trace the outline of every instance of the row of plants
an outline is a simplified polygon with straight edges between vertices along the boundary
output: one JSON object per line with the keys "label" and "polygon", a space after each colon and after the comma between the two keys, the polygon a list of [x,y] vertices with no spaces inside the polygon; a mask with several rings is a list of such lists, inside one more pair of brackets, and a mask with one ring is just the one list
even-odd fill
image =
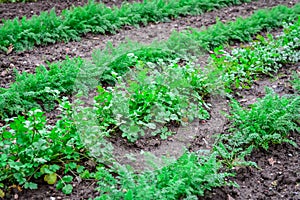
{"label": "row of plants", "polygon": [[22,18],[21,20],[17,19],[4,21],[0,28],[0,50],[6,52],[10,46],[16,50],[20,51],[31,48],[35,45],[39,45],[61,41],[67,42],[71,40],[80,40],[81,36],[87,33],[114,33],[125,25],[130,25],[137,26],[141,24],[145,25],[150,22],[156,22],[165,21],[183,15],[195,15],[215,9],[251,1],[249,0],[174,0],[170,1],[160,0],[153,0],[151,1],[144,1],[141,3],[123,4],[120,8],[116,7],[110,8],[101,3],[97,3],[91,1],[86,5],[82,7],[75,7],[63,11],[60,16],[57,16],[54,10],[47,12],[43,12],[38,16],[34,16],[30,19]]}
{"label": "row of plants", "polygon": [[294,22],[300,13],[300,3],[291,8],[280,5],[270,9],[264,9],[256,11],[250,16],[246,18],[239,18],[235,21],[224,23],[219,21],[215,24],[205,29],[192,29],[187,31],[177,32],[173,32],[169,39],[165,42],[154,41],[151,45],[146,46],[138,43],[129,41],[114,48],[110,43],[104,50],[97,50],[93,52],[93,61],[95,65],[94,73],[89,75],[101,77],[102,81],[114,82],[115,80],[111,73],[117,73],[120,75],[126,73],[131,66],[135,65],[134,60],[129,60],[127,54],[132,53],[138,56],[139,60],[146,62],[157,62],[161,59],[166,60],[178,58],[189,60],[194,56],[201,55],[203,52],[212,51],[219,46],[236,42],[250,42],[254,36],[262,31],[268,31],[282,26],[286,23]]}
{"label": "row of plants", "polygon": [[[133,66],[137,64],[137,60],[129,58],[128,54],[133,54],[138,57],[138,61],[157,63],[161,60],[168,61],[179,57],[186,60],[190,59],[192,55],[198,55],[202,50],[212,48],[223,43],[218,42],[219,38],[224,43],[232,41],[250,41],[250,37],[262,30],[283,26],[284,22],[292,22],[300,11],[300,4],[296,4],[293,8],[288,8],[284,6],[278,6],[272,9],[267,9],[256,12],[248,18],[235,21],[224,24],[220,22],[213,26],[205,30],[193,31],[192,33],[186,32],[178,33],[174,33],[168,41],[159,43],[155,42],[149,46],[133,42],[129,42],[115,48],[110,44],[102,51],[98,50],[93,53],[93,63],[79,58],[67,59],[62,62],[49,64],[49,71],[43,66],[38,67],[34,75],[26,73],[18,74],[16,71],[16,81],[7,88],[0,88],[0,117],[2,118],[18,114],[29,110],[34,107],[47,110],[51,109],[55,104],[55,100],[59,94],[70,94],[78,88],[86,88],[84,89],[94,88],[103,82],[111,84],[116,84],[116,77],[124,74]],[[226,32],[227,29],[232,31],[230,33]],[[241,34],[239,39],[235,36]],[[43,109],[41,103],[45,105]],[[113,75],[117,72],[117,76]],[[257,23],[258,20],[261,24]],[[80,85],[79,83],[85,83]]]}
{"label": "row of plants", "polygon": [[28,111],[32,108],[37,108],[45,110],[49,110],[54,108],[56,101],[61,93],[68,94],[72,93],[76,88],[74,88],[75,82],[78,74],[84,63],[82,59],[78,58],[68,59],[62,62],[53,63],[49,64],[49,70],[44,66],[40,66],[36,68],[36,73],[34,74],[27,73],[19,74],[16,70],[16,79],[14,83],[10,85],[9,89],[3,88],[0,89],[0,117],[2,118]]}
{"label": "row of plants", "polygon": [[[223,166],[231,168],[238,165],[255,165],[245,160],[245,156],[250,154],[253,149],[262,147],[266,149],[272,143],[292,142],[287,138],[290,131],[299,131],[299,107],[300,100],[298,95],[281,97],[269,91],[266,96],[253,105],[250,110],[241,107],[234,101],[232,105],[232,112],[228,117],[232,122],[231,134],[221,136],[214,149],[206,158],[194,153],[186,153],[177,161],[169,162],[167,166],[138,174],[128,167],[120,166],[111,166],[108,159],[112,148],[104,138],[110,136],[103,129],[103,124],[115,123],[115,125],[125,125],[120,131],[126,130],[126,125],[131,135],[131,125],[144,125],[149,128],[163,123],[168,123],[168,120],[177,120],[181,122],[186,122],[187,113],[191,112],[191,118],[205,116],[201,94],[212,93],[210,82],[210,74],[202,73],[189,64],[180,67],[175,63],[167,67],[152,63],[144,63],[136,61],[138,64],[111,89],[98,88],[103,93],[95,98],[97,102],[93,108],[74,107],[66,101],[61,102],[62,118],[54,127],[47,126],[42,111],[34,109],[24,116],[7,120],[7,125],[1,128],[1,188],[8,185],[4,183],[16,183],[27,188],[36,188],[33,179],[42,177],[50,184],[54,184],[68,194],[73,190],[70,182],[74,179],[95,178],[99,181],[100,199],[134,199],[155,199],[159,197],[163,199],[175,199],[182,198],[195,199],[197,195],[203,195],[205,191],[213,187],[232,184],[224,180],[232,173],[220,173],[219,169]],[[253,51],[264,48],[264,57],[265,64],[261,67],[270,67],[267,64],[274,55],[267,52],[273,51],[273,44],[283,42],[290,45],[277,46],[280,50],[285,49],[282,55],[288,57],[295,46],[300,45],[296,41],[300,31],[300,21],[294,24],[286,27],[284,34],[276,39],[260,40],[253,46]],[[83,161],[94,159],[100,163],[95,173],[82,165]],[[158,119],[150,115],[152,111],[155,117],[158,113],[153,105],[157,105],[158,111],[171,114]],[[253,63],[251,57],[256,59],[255,54],[249,53],[249,66]],[[235,74],[237,67],[225,72],[230,78],[230,73]],[[299,78],[296,73],[294,83],[298,89]],[[213,58],[223,61],[228,55]],[[137,138],[124,134],[129,140]],[[244,53],[242,48],[233,51]],[[121,100],[119,105],[110,103]],[[127,55],[132,59],[138,59],[133,55]],[[220,81],[211,79],[214,85]],[[167,94],[159,94],[161,88]],[[129,114],[130,118],[126,119],[124,114]],[[151,124],[152,119],[159,120]],[[95,123],[92,119],[96,119],[100,121]],[[264,71],[257,70],[256,74]],[[177,86],[183,87],[176,90]],[[183,99],[188,97],[189,101]]]}
{"label": "row of plants", "polygon": [[259,35],[256,40],[245,47],[233,49],[230,53],[220,48],[215,49],[215,54],[211,55],[213,68],[211,72],[218,80],[220,84],[230,92],[230,89],[234,88],[241,89],[250,87],[254,80],[258,79],[261,74],[272,76],[272,74],[277,73],[282,66],[289,64],[298,63],[300,60],[300,54],[299,49],[300,45],[299,41],[300,39],[299,35],[300,29],[300,18],[293,24],[285,24],[283,34],[275,36],[267,33],[267,39]]}
{"label": "row of plants", "polygon": [[203,100],[203,97],[216,93],[231,95],[233,89],[238,89],[249,88],[254,80],[258,78],[263,74],[272,76],[281,67],[287,64],[298,63],[300,59],[299,45],[300,19],[293,24],[285,25],[284,33],[276,38],[270,35],[268,39],[258,36],[259,40],[252,43],[247,47],[233,49],[230,54],[219,48],[215,50],[217,53],[212,55],[212,60],[204,70],[191,64],[186,64],[182,66],[178,65],[178,59],[175,63],[168,65],[165,63],[157,64],[140,62],[134,54],[127,55],[135,64],[133,68],[124,75],[116,78],[118,80],[115,87],[110,87],[106,89],[99,87],[99,93],[96,99],[97,115],[103,132],[107,132],[108,137],[110,134],[122,132],[122,136],[132,142],[142,137],[159,135],[163,138],[171,134],[167,128],[168,123],[177,123],[183,125],[185,122],[192,121],[196,118],[203,119],[208,119],[209,115],[207,111],[208,107]]}

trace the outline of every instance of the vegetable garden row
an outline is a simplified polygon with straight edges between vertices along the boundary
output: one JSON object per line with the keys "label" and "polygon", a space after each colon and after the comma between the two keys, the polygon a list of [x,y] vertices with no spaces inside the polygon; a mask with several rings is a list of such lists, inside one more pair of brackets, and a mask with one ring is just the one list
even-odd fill
{"label": "vegetable garden row", "polygon": [[[281,6],[257,11],[249,17],[226,23],[221,22],[202,30],[193,29],[175,33],[166,41],[146,45],[130,41],[115,47],[110,44],[103,50],[94,50],[92,61],[79,58],[67,58],[63,61],[37,67],[35,74],[24,73],[16,75],[15,81],[7,88],[0,88],[0,118],[6,123],[0,130],[0,198],[8,196],[13,185],[27,189],[38,189],[37,180],[41,179],[67,194],[71,194],[73,189],[72,182],[76,180],[96,180],[99,197],[95,199],[197,199],[208,190],[218,187],[239,186],[228,178],[234,176],[234,167],[260,167],[247,158],[254,150],[261,149],[267,150],[271,144],[280,144],[286,142],[292,145],[298,145],[288,136],[293,132],[299,132],[300,86],[299,72],[294,72],[292,83],[294,94],[279,96],[270,88],[266,88],[266,95],[247,108],[240,105],[234,98],[237,90],[247,90],[263,76],[274,76],[281,68],[300,62],[300,17],[300,3],[292,7]],[[7,52],[10,47],[19,51],[36,45],[62,41],[75,40],[87,32],[100,33],[114,32],[124,25],[135,25],[168,19],[182,15],[194,15],[214,9],[243,2],[211,0],[169,1],[156,0],[132,4],[124,4],[119,8],[108,8],[92,2],[86,6],[67,10],[57,17],[53,11],[28,19],[6,21],[0,26],[1,49]],[[173,124],[184,126],[195,120],[209,120],[211,107],[207,99],[216,95],[230,100],[230,112],[225,114],[230,123],[228,131],[216,134],[216,139],[212,149],[198,152],[185,152],[177,161],[167,160],[163,167],[155,166],[151,170],[137,171],[116,161],[112,153],[113,145],[108,141],[111,136],[121,137],[132,143],[146,137],[159,137],[163,140],[172,137],[175,133],[169,127]],[[61,112],[55,124],[49,124],[44,113],[56,109]],[[195,63],[201,54],[209,51],[210,55],[207,66],[199,66]],[[261,31],[270,30],[276,28],[283,28],[281,35],[274,36],[268,33],[266,37],[258,35]],[[93,89],[97,89],[96,95],[89,105],[84,99]],[[247,45],[231,49],[226,45],[236,43],[252,42]],[[93,165],[85,164],[92,161]]]}

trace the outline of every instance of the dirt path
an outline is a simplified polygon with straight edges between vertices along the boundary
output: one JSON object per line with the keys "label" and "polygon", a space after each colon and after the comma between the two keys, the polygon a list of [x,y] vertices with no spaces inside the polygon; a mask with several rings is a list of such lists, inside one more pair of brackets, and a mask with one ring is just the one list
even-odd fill
{"label": "dirt path", "polygon": [[249,3],[246,3],[239,6],[235,6],[214,11],[198,16],[183,17],[172,21],[168,23],[149,24],[148,26],[139,28],[125,27],[115,35],[93,35],[89,34],[79,42],[60,43],[52,45],[36,47],[32,50],[18,53],[15,52],[8,55],[0,54],[0,87],[8,87],[10,82],[14,81],[13,68],[15,68],[20,72],[24,71],[33,73],[36,66],[43,64],[47,61],[53,62],[54,61],[65,59],[66,56],[72,57],[77,56],[84,58],[90,58],[94,49],[103,49],[109,40],[114,46],[126,41],[126,38],[139,42],[148,44],[155,40],[166,40],[173,31],[179,31],[190,27],[199,28],[203,26],[208,26],[216,23],[216,18],[219,18],[222,22],[233,20],[241,16],[246,17],[252,14],[257,9],[272,7],[281,4],[291,6],[298,2],[298,0],[292,0],[288,1],[284,0],[260,0]]}

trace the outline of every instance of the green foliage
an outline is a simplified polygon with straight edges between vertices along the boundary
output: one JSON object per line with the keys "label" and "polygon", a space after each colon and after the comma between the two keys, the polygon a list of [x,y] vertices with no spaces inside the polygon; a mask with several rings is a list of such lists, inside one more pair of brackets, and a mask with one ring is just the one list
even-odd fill
{"label": "green foliage", "polygon": [[[99,80],[110,83],[115,83],[114,73],[121,75],[127,72],[130,67],[134,66],[137,60],[129,59],[127,55],[131,52],[138,57],[140,61],[158,63],[162,60],[167,61],[176,57],[184,58],[185,54],[199,48],[201,41],[191,37],[187,40],[187,33],[182,33],[179,38],[175,37],[171,37],[167,43],[163,44],[154,43],[148,47],[137,43],[129,42],[117,48],[113,48],[109,44],[104,51],[95,52],[93,56],[93,63],[83,62],[79,59],[68,59],[60,64],[51,64],[49,72],[43,67],[38,67],[36,75],[30,75],[26,73],[17,76],[16,82],[8,89],[1,88],[0,93],[0,116],[1,118],[28,110],[34,107],[42,108],[40,103],[44,104],[44,109],[48,110],[54,107],[54,101],[60,93],[70,93],[74,87],[83,88],[84,90],[88,90],[89,85],[95,86],[99,84]],[[269,72],[276,69],[276,66],[280,66],[284,59],[295,62],[299,57],[297,42],[298,35],[297,24],[286,29],[285,39],[278,41],[270,38],[270,41],[260,38],[260,42],[255,45],[255,51],[251,48],[233,51],[235,58],[226,54],[226,59],[231,61],[231,67],[227,62],[221,63],[223,58],[215,61],[222,76],[222,84],[229,88],[232,84],[243,87],[251,82],[252,76],[262,72]],[[269,13],[259,21],[266,27],[274,27],[274,23],[271,23],[274,15],[281,13],[282,18],[275,23],[276,26],[282,24],[283,19],[289,20],[288,16],[298,11],[300,7],[297,5],[291,9],[279,6],[273,9],[268,12],[264,11],[255,14],[244,22],[252,21],[263,15],[263,13]],[[262,29],[253,28],[248,31],[248,26],[242,26],[244,23],[237,22],[231,23],[225,27],[235,30],[240,30],[239,26],[243,28],[243,32],[256,33]],[[218,25],[208,30],[215,29],[218,33]],[[196,45],[191,45],[188,41],[193,41]],[[264,51],[270,51],[270,53],[265,55]],[[208,31],[204,31],[208,35],[212,34]],[[191,35],[198,34],[194,31]],[[181,42],[181,37],[186,42]],[[263,64],[265,69],[261,70]],[[179,45],[174,45],[176,41]],[[75,78],[77,82],[74,86]],[[285,48],[279,48],[280,45]],[[292,40],[293,36],[296,39]],[[263,43],[269,43],[268,45]]]}
{"label": "green foliage", "polygon": [[[206,50],[211,50],[222,45],[227,43],[231,44],[235,42],[248,42],[252,40],[252,36],[264,30],[270,30],[276,27],[282,27],[284,24],[284,22],[291,22],[295,20],[300,13],[300,4],[296,4],[295,6],[291,8],[281,5],[275,7],[271,9],[264,9],[258,10],[253,14],[245,19],[241,17],[234,21],[226,23],[223,23],[219,21],[214,25],[209,27],[203,31],[200,31],[196,29],[192,29],[192,34],[189,34],[190,31],[185,32],[185,31],[178,34],[174,33],[174,41],[178,40],[190,41],[199,43],[202,48]],[[189,45],[188,43],[185,44]]]}
{"label": "green foliage", "polygon": [[233,183],[225,181],[225,178],[233,175],[229,173],[220,173],[219,171],[222,166],[220,162],[217,161],[215,153],[205,157],[201,157],[194,153],[186,153],[175,162],[163,168],[153,171],[146,171],[139,174],[136,174],[129,168],[122,166],[118,168],[116,173],[119,174],[115,177],[113,176],[104,168],[99,166],[95,176],[99,181],[98,183],[99,187],[100,197],[97,197],[98,200],[107,199],[135,199],[139,200],[146,199],[152,200],[157,199],[169,200],[170,199],[197,199],[197,196],[203,196],[205,191],[215,187],[229,185],[233,185]]}
{"label": "green foliage", "polygon": [[225,136],[230,144],[235,148],[240,147],[244,148],[252,145],[255,148],[263,148],[267,150],[270,144],[279,144],[283,142],[287,142],[296,145],[293,141],[289,140],[288,136],[291,131],[299,132],[300,130],[297,121],[300,117],[300,98],[298,95],[292,96],[286,96],[280,97],[270,89],[266,88],[266,96],[252,105],[250,110],[243,108],[235,101],[233,101],[231,115],[227,116],[232,122],[231,127],[229,131],[234,134]]}
{"label": "green foliage", "polygon": [[298,72],[294,72],[292,78],[294,79],[290,82],[292,82],[293,87],[298,94],[300,93],[300,76],[299,72],[297,73]]}
{"label": "green foliage", "polygon": [[300,118],[300,97],[296,95],[292,96],[286,96],[280,97],[270,89],[266,87],[266,96],[252,105],[250,109],[244,108],[239,105],[237,101],[232,100],[231,108],[232,106],[231,114],[227,116],[231,123],[229,130],[229,134],[221,134],[218,139],[212,150],[217,153],[221,163],[229,169],[242,166],[253,166],[257,167],[256,163],[250,161],[246,161],[246,156],[250,155],[253,149],[263,148],[267,150],[270,144],[279,144],[286,142],[296,146],[296,143],[288,138],[290,132],[293,131],[299,132],[300,130],[298,124],[297,124]]}
{"label": "green foliage", "polygon": [[[202,50],[210,50],[221,45],[232,42],[242,42],[251,41],[254,35],[266,29],[269,30],[276,27],[280,27],[284,26],[285,22],[289,22],[294,21],[296,17],[300,12],[300,4],[296,4],[292,9],[284,6],[279,6],[269,9],[259,10],[249,17],[244,19],[240,17],[237,21],[226,23],[219,22],[215,25],[203,30],[192,29],[191,31],[174,32],[166,42],[161,42],[159,43],[156,41],[149,45],[145,45],[129,41],[116,47],[112,47],[112,45],[108,44],[105,50],[96,50],[93,54],[93,61],[95,64],[95,69],[94,76],[102,77],[102,80],[113,84],[115,80],[110,73],[114,72],[120,75],[124,74],[128,69],[134,65],[133,61],[128,59],[127,54],[132,53],[136,55],[141,60],[145,62],[159,62],[159,58],[168,61],[169,59],[180,58],[187,60],[193,55],[198,55],[204,52]],[[261,53],[266,49],[263,49],[259,52]],[[297,54],[293,57],[296,58]]]}
{"label": "green foliage", "polygon": [[69,94],[73,91],[74,87],[75,80],[77,80],[77,75],[84,62],[79,58],[71,59],[67,58],[64,62],[53,63],[49,65],[49,70],[46,69],[46,67],[42,66],[36,68],[36,74],[30,74],[25,72],[21,74],[17,73],[15,82],[11,84],[9,88],[0,88],[0,117],[2,118],[13,115],[28,111],[33,108],[37,108],[45,110],[49,110],[54,108],[55,102],[58,98],[60,94]]}
{"label": "green foliage", "polygon": [[203,83],[205,79],[200,70],[189,64],[180,67],[176,62],[168,66],[167,64],[155,65],[152,63],[146,63],[138,62],[134,69],[118,80],[116,87],[106,90],[99,86],[99,94],[96,98],[98,111],[97,111],[101,126],[110,133],[120,129],[122,136],[127,138],[130,141],[135,141],[141,136],[147,136],[160,134],[164,139],[169,134],[165,125],[172,122],[177,122],[183,124],[187,121],[191,121],[196,118],[207,119],[209,116],[208,112],[203,108],[203,103],[201,95],[207,94]]}
{"label": "green foliage", "polygon": [[[37,185],[33,181],[44,176],[44,180],[49,184],[55,184],[60,169],[65,168],[65,173],[72,171],[73,176],[77,174],[82,174],[85,170],[83,166],[80,166],[75,163],[82,163],[87,156],[79,135],[75,128],[74,122],[71,117],[72,113],[70,103],[64,100],[61,104],[61,119],[53,126],[46,125],[46,118],[41,110],[35,109],[30,110],[26,116],[20,116],[7,120],[9,123],[0,129],[0,183],[10,184],[15,183],[26,188],[36,189]],[[66,193],[70,193],[71,189],[65,175],[58,183],[57,187]]]}
{"label": "green foliage", "polygon": [[255,41],[246,47],[238,48],[233,49],[230,54],[220,49],[216,49],[216,53],[212,57],[212,65],[215,66],[215,73],[221,77],[219,81],[230,91],[230,88],[248,88],[257,77],[262,74],[271,75],[277,72],[279,68],[286,64],[295,63],[299,62],[300,58],[299,46],[300,24],[300,18],[295,24],[285,25],[284,33],[276,38],[269,34],[267,39],[261,36],[257,36],[257,41]]}
{"label": "green foliage", "polygon": [[146,24],[150,22],[166,21],[171,18],[177,17],[181,15],[198,14],[215,9],[235,4],[239,4],[245,2],[249,2],[249,0],[201,0],[174,0],[170,1],[156,0],[151,1],[145,1],[141,3],[124,4],[119,8],[116,7],[110,8],[101,3],[97,3],[91,1],[86,5],[82,7],[74,7],[69,10],[64,10],[60,16],[56,16],[54,9],[50,12],[42,12],[40,16],[34,16],[30,19],[22,18],[21,20],[17,19],[4,21],[0,28],[0,50],[7,51],[8,46],[13,45],[14,49],[20,51],[31,48],[35,45],[54,43],[60,41],[79,40],[80,36],[89,32],[96,33],[113,33],[125,25],[133,25]]}
{"label": "green foliage", "polygon": [[[115,48],[113,47],[111,43],[108,43],[105,49],[101,51],[102,50],[97,50],[93,52],[93,61],[95,69],[99,69],[96,72],[92,73],[92,77],[100,77],[101,81],[104,82],[113,84],[117,81],[113,75],[116,72],[120,77],[124,74],[132,67],[136,65],[137,61],[157,63],[161,60],[174,60],[177,56],[176,54],[164,46],[166,45],[156,42],[155,42],[148,46],[135,42],[131,41],[127,41],[127,43],[122,44]],[[134,57],[129,57],[128,55],[134,55],[137,59],[132,58]]]}
{"label": "green foliage", "polygon": [[[81,140],[89,151],[89,155],[97,159],[97,161],[107,165],[115,161],[112,155],[113,149],[111,144],[105,140],[106,134],[101,128],[101,124],[98,123],[96,109],[93,108],[93,106],[84,106],[84,102],[80,100],[82,94],[78,94],[75,101],[74,106],[72,109],[76,111],[73,115],[74,122],[76,126],[76,129],[80,136]],[[111,116],[104,115],[108,120]]]}
{"label": "green foliage", "polygon": [[250,146],[246,148],[241,147],[237,146],[233,146],[226,144],[223,143],[223,142],[219,142],[215,144],[213,148],[213,151],[217,153],[219,157],[219,161],[225,166],[228,168],[226,169],[234,169],[235,167],[239,167],[252,166],[257,167],[257,164],[253,162],[245,160],[245,157],[251,154],[253,149],[253,146]]}

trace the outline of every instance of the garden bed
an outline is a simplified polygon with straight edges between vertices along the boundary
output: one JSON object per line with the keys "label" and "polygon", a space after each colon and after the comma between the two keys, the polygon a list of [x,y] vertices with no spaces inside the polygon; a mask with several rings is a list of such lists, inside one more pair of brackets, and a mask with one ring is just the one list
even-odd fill
{"label": "garden bed", "polygon": [[[247,17],[252,15],[255,10],[281,5],[294,6],[298,1],[278,1],[256,1],[209,12],[198,16],[187,16],[164,23],[151,23],[138,29],[127,25],[113,34],[102,35],[86,34],[80,42],[60,43],[36,47],[22,52],[12,52],[0,54],[1,65],[0,72],[2,92],[14,85],[15,93],[20,88],[35,85],[47,85],[38,99],[41,110],[48,106],[52,108],[46,114],[47,125],[54,125],[59,135],[65,130],[75,139],[59,136],[64,144],[74,146],[74,151],[64,151],[61,158],[54,160],[63,168],[58,170],[51,160],[37,167],[36,172],[41,173],[38,179],[26,176],[25,187],[34,188],[37,182],[38,190],[23,189],[24,185],[8,183],[2,191],[0,181],[0,195],[4,191],[7,199],[75,199],[102,198],[153,199],[157,194],[167,199],[168,195],[178,199],[188,198],[209,199],[300,199],[299,144],[299,114],[287,113],[295,117],[286,124],[288,132],[275,126],[283,138],[278,138],[271,130],[269,139],[263,138],[268,144],[246,138],[253,142],[243,144],[242,148],[250,148],[252,153],[240,152],[230,151],[235,158],[231,160],[219,151],[223,144],[231,148],[231,141],[226,135],[236,133],[231,129],[239,119],[226,116],[243,113],[236,107],[231,107],[232,97],[242,106],[249,109],[266,98],[274,98],[275,103],[284,104],[285,98],[296,98],[289,105],[299,105],[299,92],[291,82],[300,73],[299,60],[294,52],[300,51],[296,40],[289,43],[276,42],[277,36],[266,40],[258,37],[258,48],[252,43],[246,48],[244,42],[252,39],[237,39],[233,37],[217,43],[226,47],[228,54],[219,49],[210,49],[215,43],[198,44],[201,54],[190,47],[191,53],[199,57],[194,61],[201,64],[201,68],[188,62],[189,55],[184,55],[174,45],[174,41],[182,42],[190,38],[187,46],[196,44],[191,40],[206,41],[201,31],[195,30],[190,36],[186,30],[190,27],[197,28],[216,24],[216,17],[222,22],[234,21],[240,16]],[[81,74],[77,75],[78,87],[87,80],[84,75],[88,72],[94,72],[104,66],[110,70],[90,75],[91,80],[98,76],[104,84],[98,90],[92,89],[89,98],[84,98],[84,107],[73,107],[78,99],[73,94],[77,91],[67,85],[73,81],[72,75],[86,66]],[[190,170],[191,174],[199,169],[197,176],[202,166],[219,167],[219,177],[213,175],[201,184],[195,184],[200,180],[184,180],[190,174],[181,169]],[[44,70],[49,70],[48,85],[35,70],[38,65],[47,62],[63,61],[65,69],[61,72],[50,64]],[[26,116],[30,106],[16,101],[16,105],[24,105],[24,110],[5,107],[0,109],[0,116]],[[258,32],[252,31],[251,37],[259,33],[267,36],[266,29],[275,35],[281,34],[283,28],[271,30],[282,25],[274,25],[265,18],[267,26]],[[32,119],[38,119],[36,127],[27,131],[33,133],[32,142],[37,136],[33,135],[44,122],[38,111]],[[286,60],[271,47],[284,43],[284,48],[279,48],[286,56]],[[174,114],[149,120],[152,111],[156,111],[155,115],[170,112]],[[20,72],[28,72],[24,76],[16,80],[13,74],[14,67]],[[59,108],[55,98],[65,96],[71,101],[70,105],[63,100]],[[234,54],[237,46],[244,48],[247,53],[244,60],[242,54]],[[34,3],[18,4],[9,4],[9,6],[32,5],[39,9],[42,1]],[[29,92],[25,94],[17,93],[30,102],[35,94]],[[131,53],[130,42],[122,45],[126,37],[141,44],[134,44]],[[129,110],[140,104],[144,110],[149,110],[150,114],[139,113],[140,108]],[[65,113],[59,118],[63,120],[59,126],[55,124],[62,108]],[[139,193],[146,182],[150,187],[145,194]],[[72,169],[72,161],[62,160],[68,157],[79,160]],[[50,183],[54,177],[63,193]],[[105,51],[105,46],[108,41],[112,41],[111,51]],[[180,189],[183,180],[190,187],[185,191]],[[184,114],[176,106],[176,102],[190,113]],[[265,129],[262,124],[256,130],[264,132],[269,130],[267,124]],[[70,6],[69,1],[58,6],[59,10]],[[236,182],[241,188],[228,186],[229,181]],[[195,102],[200,102],[198,115],[193,106]],[[3,132],[3,138],[12,137],[14,133]],[[100,137],[95,139],[95,133],[100,130],[104,132]],[[294,142],[298,147],[285,143],[287,138]],[[286,28],[287,42],[293,35]],[[239,71],[234,67],[244,62],[243,69]],[[218,134],[224,135],[223,143],[219,144]],[[121,110],[121,104],[128,105],[129,111]],[[112,154],[114,161],[105,157],[108,151]],[[265,47],[272,55],[262,56]],[[153,40],[163,41],[157,49]],[[144,99],[152,95],[157,102]],[[182,31],[182,34],[171,34],[173,30]],[[265,87],[271,88],[275,93],[266,92]],[[171,171],[178,173],[181,178],[177,179]],[[54,85],[62,81],[62,89]],[[50,143],[56,138],[50,133]],[[174,77],[181,81],[177,87]],[[254,167],[249,161],[255,162],[259,168]],[[150,94],[145,96],[137,88]],[[7,122],[2,119],[0,125],[4,126]],[[49,128],[45,127],[41,135],[46,133]],[[15,125],[8,128],[19,131]],[[254,58],[249,49],[257,53]],[[123,95],[131,92],[136,92],[131,96]],[[96,104],[92,105],[94,96],[96,96]],[[35,164],[44,162],[38,158]],[[58,97],[53,94],[57,92],[62,92]],[[91,53],[95,48],[100,48],[97,52]],[[95,113],[88,109],[94,106]],[[114,162],[121,166],[115,169]],[[177,193],[172,195],[172,186]],[[21,15],[32,15],[26,11]],[[163,65],[159,59],[166,59]],[[152,130],[159,131],[152,136]],[[62,144],[57,143],[56,151]],[[100,163],[95,162],[101,155]],[[194,163],[198,156],[201,161]],[[148,173],[144,169],[155,170]],[[153,178],[153,183],[145,178]],[[46,97],[45,94],[50,94],[54,97]],[[188,104],[184,98],[191,99]],[[72,109],[77,111],[73,117]],[[136,133],[145,133],[142,137]],[[10,145],[15,145],[15,141],[11,141]],[[235,174],[233,178],[227,172]],[[144,56],[149,51],[155,52]],[[33,153],[28,148],[29,156]],[[12,14],[8,13],[7,17],[11,18]],[[24,118],[18,117],[21,123]],[[52,1],[56,6],[60,3]],[[177,59],[173,59],[174,51]],[[187,122],[188,126],[180,126]],[[82,133],[78,135],[74,129]],[[77,1],[78,5],[85,3]],[[74,57],[81,56],[83,60]],[[31,78],[33,84],[28,84]],[[160,94],[160,89],[166,92]],[[242,143],[237,139],[236,144]],[[205,196],[201,197],[204,189]],[[238,27],[233,23],[231,27]],[[127,170],[125,165],[131,166]],[[46,140],[35,139],[41,142]],[[68,65],[74,66],[72,70]],[[152,188],[155,193],[151,195]],[[115,5],[121,4],[114,1]],[[23,179],[15,177],[19,181]]]}

